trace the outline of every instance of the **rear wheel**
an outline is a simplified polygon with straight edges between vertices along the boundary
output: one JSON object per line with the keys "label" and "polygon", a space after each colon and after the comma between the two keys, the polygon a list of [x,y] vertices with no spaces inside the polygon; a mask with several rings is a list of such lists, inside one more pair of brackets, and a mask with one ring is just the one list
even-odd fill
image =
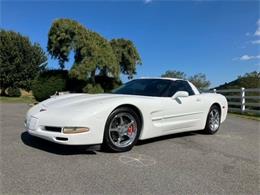
{"label": "rear wheel", "polygon": [[137,141],[138,137],[139,137],[141,124],[138,115],[131,109],[126,107],[122,107],[117,109],[111,113],[107,120],[105,128],[104,139],[103,143],[106,149],[109,149],[110,151],[119,152],[123,152],[131,150]]}
{"label": "rear wheel", "polygon": [[220,124],[220,111],[218,106],[214,105],[210,108],[210,110],[208,114],[206,125],[204,131],[209,134],[214,134],[219,130]]}

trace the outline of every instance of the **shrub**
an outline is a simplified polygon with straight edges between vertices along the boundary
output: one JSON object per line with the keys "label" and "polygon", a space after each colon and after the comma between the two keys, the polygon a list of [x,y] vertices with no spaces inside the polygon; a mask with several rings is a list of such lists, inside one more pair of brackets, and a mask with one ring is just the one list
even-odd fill
{"label": "shrub", "polygon": [[102,87],[100,86],[102,85],[97,84],[93,86],[92,84],[88,84],[83,88],[83,92],[93,94],[99,93],[103,93],[104,91]]}
{"label": "shrub", "polygon": [[52,94],[53,96],[58,90],[58,92],[66,90],[66,83],[68,75],[68,72],[63,70],[47,70],[40,74],[33,82],[32,87],[32,91],[34,96],[37,101],[42,101],[49,98]]}
{"label": "shrub", "polygon": [[111,77],[105,76],[96,76],[95,79],[96,83],[101,85],[101,86],[104,90],[104,92],[110,92],[114,89],[122,85],[122,84],[121,80]]}
{"label": "shrub", "polygon": [[8,96],[13,97],[20,97],[21,96],[21,92],[19,88],[15,87],[11,87],[7,89]]}
{"label": "shrub", "polygon": [[67,88],[70,92],[75,93],[81,93],[83,92],[83,88],[86,86],[87,82],[86,80],[81,80],[74,78],[68,78],[67,84]]}

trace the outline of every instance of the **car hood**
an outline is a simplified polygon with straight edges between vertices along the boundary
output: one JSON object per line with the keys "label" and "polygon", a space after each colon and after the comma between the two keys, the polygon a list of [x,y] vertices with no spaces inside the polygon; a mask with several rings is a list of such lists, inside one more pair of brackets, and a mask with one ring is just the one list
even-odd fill
{"label": "car hood", "polygon": [[134,95],[110,94],[65,94],[67,95],[55,96],[40,103],[30,109],[27,113],[27,117],[32,116],[39,118],[39,117],[44,118],[57,118],[61,117],[65,120],[66,116],[68,120],[72,120],[72,115],[74,120],[81,120],[81,117],[88,118],[87,114],[88,115],[93,117],[96,116],[104,116],[98,113],[106,113],[106,112],[110,113],[113,109],[119,105],[124,104],[130,104],[128,103],[134,104],[141,101],[143,103],[146,98],[151,100],[155,98],[153,97],[142,96]]}
{"label": "car hood", "polygon": [[107,94],[66,94],[68,95],[56,96],[42,102],[41,105],[42,107],[49,108],[57,108],[74,107],[72,108],[78,107],[94,105],[98,105],[104,103],[102,102],[110,100],[112,99],[125,98],[130,95]]}

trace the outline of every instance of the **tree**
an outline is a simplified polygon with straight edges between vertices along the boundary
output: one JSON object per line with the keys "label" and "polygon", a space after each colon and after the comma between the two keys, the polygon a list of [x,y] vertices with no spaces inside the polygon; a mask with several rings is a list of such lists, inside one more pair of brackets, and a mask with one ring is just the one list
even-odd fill
{"label": "tree", "polygon": [[47,58],[44,52],[40,46],[36,43],[32,44],[28,38],[16,32],[3,30],[1,28],[0,33],[0,39],[1,43],[0,48],[0,71],[1,75],[0,79],[1,91],[1,95],[5,95],[5,90],[9,87],[17,87],[22,88],[28,91],[31,89],[31,83],[34,78],[39,72],[45,68],[45,65],[40,65],[47,60]]}
{"label": "tree", "polygon": [[112,39],[110,42],[114,52],[117,58],[118,64],[119,62],[121,72],[124,74],[128,75],[128,78],[131,79],[136,72],[136,65],[142,63],[138,52],[134,45],[130,40],[122,39]]}
{"label": "tree", "polygon": [[240,76],[238,77],[239,85],[240,87],[249,88],[259,88],[260,86],[260,72],[256,71],[252,71],[254,72],[247,73],[242,76]]}
{"label": "tree", "polygon": [[238,76],[238,78],[230,82],[222,84],[222,85],[215,87],[217,89],[239,89],[243,87],[246,88],[259,88],[260,86],[260,72],[256,71],[252,71],[254,72],[246,73],[242,76]]}
{"label": "tree", "polygon": [[74,62],[70,72],[70,76],[75,78],[89,80],[92,85],[95,85],[95,77],[98,73],[102,75],[111,76],[117,78],[119,77],[120,69],[123,74],[127,74],[130,78],[134,74],[136,65],[142,62],[136,49],[131,41],[122,39],[114,40],[110,42],[100,35],[99,34],[88,29],[76,21],[68,19],[59,19],[54,21],[50,29],[48,37],[48,51],[52,57],[59,60],[60,67],[64,69],[64,63],[68,61],[68,57],[71,51],[74,51]]}
{"label": "tree", "polygon": [[186,74],[184,72],[172,70],[170,70],[166,71],[163,75],[162,73],[161,77],[178,78],[181,79],[186,79]]}
{"label": "tree", "polygon": [[205,74],[199,73],[197,74],[196,74],[192,76],[191,76],[187,79],[194,84],[198,89],[207,89],[210,85],[210,81],[208,80],[207,79]]}
{"label": "tree", "polygon": [[201,73],[196,74],[187,78],[186,74],[184,72],[172,70],[169,70],[160,76],[163,77],[176,78],[188,80],[194,84],[197,88],[201,89],[205,89],[209,87],[211,82],[206,79],[206,75]]}
{"label": "tree", "polygon": [[52,57],[59,60],[60,67],[64,69],[64,63],[68,61],[68,57],[71,51],[74,51],[75,55],[74,56],[75,61],[70,72],[71,76],[81,79],[86,79],[90,77],[94,85],[95,81],[94,77],[98,69],[106,68],[115,76],[119,76],[119,70],[117,62],[111,46],[109,42],[98,34],[89,30],[77,22],[73,20],[67,19],[60,19],[55,21],[54,21],[50,29],[48,37],[48,51]]}

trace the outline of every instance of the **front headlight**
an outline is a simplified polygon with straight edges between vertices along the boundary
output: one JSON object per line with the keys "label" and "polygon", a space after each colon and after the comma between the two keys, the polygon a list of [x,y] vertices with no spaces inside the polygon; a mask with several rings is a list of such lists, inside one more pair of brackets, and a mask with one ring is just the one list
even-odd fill
{"label": "front headlight", "polygon": [[89,130],[89,128],[85,127],[64,127],[63,129],[63,133],[66,134],[72,134],[79,133],[88,132]]}

